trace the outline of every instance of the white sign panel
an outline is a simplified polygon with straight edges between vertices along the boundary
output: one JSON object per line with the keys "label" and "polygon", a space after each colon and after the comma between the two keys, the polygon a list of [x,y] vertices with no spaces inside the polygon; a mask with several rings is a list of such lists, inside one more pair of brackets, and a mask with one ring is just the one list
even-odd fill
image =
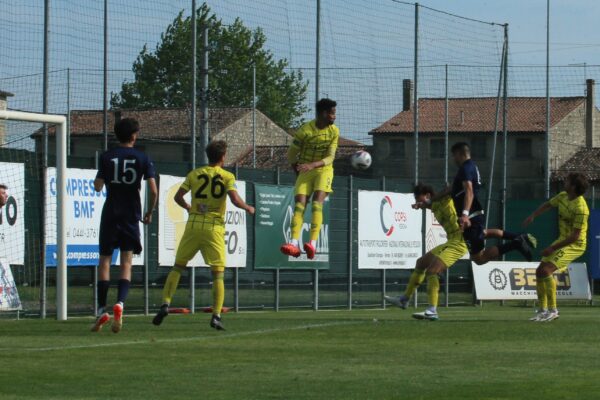
{"label": "white sign panel", "polygon": [[[159,266],[173,266],[178,245],[183,235],[188,215],[186,211],[174,202],[174,197],[185,178],[166,175],[160,175],[159,202],[160,212],[158,241],[159,249]],[[225,221],[225,235],[226,261],[227,267],[242,268],[246,267],[247,253],[246,212],[234,206],[227,197]],[[187,264],[191,267],[207,267],[199,251],[195,258]],[[244,181],[236,181],[237,190],[239,195],[245,202],[246,194],[246,185]],[[185,196],[187,203],[191,202],[191,196],[189,192]]]}
{"label": "white sign panel", "polygon": [[24,164],[20,163],[16,163],[0,162],[0,183],[8,186],[8,196],[7,204],[0,211],[0,254],[8,264],[24,265],[25,234],[24,222],[25,206],[25,173]]}
{"label": "white sign panel", "polygon": [[413,210],[411,206],[414,202],[414,195],[387,192],[369,191],[358,191],[358,269],[411,269],[415,267],[416,260],[422,255],[422,210]]}
{"label": "white sign panel", "polygon": [[[532,300],[537,299],[536,290],[536,269],[539,264],[535,262],[502,262],[491,262],[480,266],[473,264],[473,273],[477,299],[482,300]],[[587,271],[585,263],[572,263],[564,273],[555,273],[554,277],[557,282],[557,297],[565,299],[584,299],[589,300],[591,296]]]}
{"label": "white sign panel", "polygon": [[[428,209],[426,212],[426,239],[425,247],[427,252],[431,251],[434,248],[439,245],[443,244],[447,242],[447,236],[445,231],[436,219],[432,211]],[[470,257],[468,252],[460,258],[468,260]]]}
{"label": "white sign panel", "polygon": [[[96,192],[93,185],[97,172],[96,170],[69,168],[66,175],[67,209],[65,220],[67,235],[67,265],[72,266],[94,266],[99,264],[99,232],[102,210],[106,197],[106,187],[100,192]],[[50,267],[56,267],[56,228],[57,224],[56,217],[56,168],[47,168],[46,207],[46,220],[45,225],[47,241],[46,250],[46,265]],[[133,256],[133,265],[143,265],[143,253]],[[142,181],[141,202],[145,205],[145,196],[146,182]],[[117,264],[120,253],[118,249],[113,253],[113,264]],[[141,242],[144,243],[143,225],[140,221]]]}
{"label": "white sign panel", "polygon": [[9,264],[4,260],[0,260],[0,311],[22,310],[22,307],[18,293]]}

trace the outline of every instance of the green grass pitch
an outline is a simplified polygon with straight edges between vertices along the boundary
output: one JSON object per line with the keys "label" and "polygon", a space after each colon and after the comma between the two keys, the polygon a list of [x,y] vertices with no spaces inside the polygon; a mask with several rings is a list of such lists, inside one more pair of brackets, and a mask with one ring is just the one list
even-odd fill
{"label": "green grass pitch", "polygon": [[298,311],[225,314],[226,333],[209,329],[207,314],[169,316],[160,328],[150,324],[151,317],[137,316],[126,317],[123,331],[116,335],[106,329],[98,335],[88,332],[92,318],[75,318],[63,323],[50,320],[0,320],[0,352],[2,359],[0,378],[0,399],[261,399],[597,399],[600,395],[600,312],[594,307],[562,307],[560,320],[550,323],[533,323],[526,320],[533,314],[531,309],[521,307],[486,305],[482,307],[459,307],[441,310],[441,319],[436,322],[412,320],[407,309],[306,312]]}

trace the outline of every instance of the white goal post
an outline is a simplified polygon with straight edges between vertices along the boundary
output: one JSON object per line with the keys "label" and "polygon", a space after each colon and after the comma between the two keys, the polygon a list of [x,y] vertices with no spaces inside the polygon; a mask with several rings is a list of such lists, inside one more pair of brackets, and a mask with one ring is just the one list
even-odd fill
{"label": "white goal post", "polygon": [[[0,119],[30,122],[53,124],[57,125],[56,134],[56,183],[57,211],[56,215],[57,219],[57,263],[56,267],[57,275],[57,297],[56,301],[57,315],[56,319],[62,321],[67,320],[67,264],[65,219],[66,215],[66,171],[67,165],[66,160],[67,150],[66,146],[67,140],[67,136],[66,117],[62,115],[43,114],[15,111],[0,110]],[[43,268],[47,268],[44,264]]]}

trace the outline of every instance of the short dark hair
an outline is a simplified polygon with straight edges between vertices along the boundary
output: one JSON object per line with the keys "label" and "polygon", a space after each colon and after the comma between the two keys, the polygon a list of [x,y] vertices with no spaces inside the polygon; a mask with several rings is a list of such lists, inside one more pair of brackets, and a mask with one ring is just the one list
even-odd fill
{"label": "short dark hair", "polygon": [[210,164],[214,164],[218,163],[221,159],[227,152],[227,142],[220,140],[216,141],[213,141],[208,144],[205,150]]}
{"label": "short dark hair", "polygon": [[414,186],[413,191],[414,196],[429,194],[432,196],[435,194],[433,187],[429,185],[427,185],[423,183],[419,183]]}
{"label": "short dark hair", "polygon": [[328,111],[337,106],[337,102],[328,98],[321,98],[316,104],[316,110],[317,114],[319,114],[324,111]]}
{"label": "short dark hair", "polygon": [[451,153],[454,154],[459,153],[464,155],[469,154],[470,154],[470,147],[468,143],[464,142],[459,142],[454,144],[451,148]]}
{"label": "short dark hair", "polygon": [[140,127],[139,122],[133,118],[124,118],[116,122],[114,127],[114,131],[117,138],[120,143],[127,143],[131,141],[134,134],[140,131]]}
{"label": "short dark hair", "polygon": [[8,186],[4,184],[0,184],[0,189],[2,189],[7,190],[8,188]]}
{"label": "short dark hair", "polygon": [[579,196],[585,194],[589,186],[589,183],[587,179],[584,174],[580,173],[573,172],[568,175],[567,179],[574,188],[575,193]]}

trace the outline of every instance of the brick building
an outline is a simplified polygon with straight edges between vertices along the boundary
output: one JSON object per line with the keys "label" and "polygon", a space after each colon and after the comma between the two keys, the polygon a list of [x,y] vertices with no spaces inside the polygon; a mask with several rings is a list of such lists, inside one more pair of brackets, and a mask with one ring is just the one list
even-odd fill
{"label": "brick building", "polygon": [[[507,157],[508,197],[515,198],[544,197],[544,168],[546,101],[545,97],[508,97],[508,136]],[[551,97],[550,168],[557,171],[580,150],[600,147],[600,112],[594,104],[594,80],[586,80],[586,95],[578,97]],[[402,111],[369,133],[374,138],[374,174],[400,177],[411,181],[414,175],[414,133],[411,83],[407,79],[404,83],[404,106]],[[449,124],[448,129],[450,147],[454,142],[464,141],[470,143],[473,157],[478,162],[484,181],[488,179],[491,163],[496,103],[496,98],[449,98],[448,115]],[[419,98],[419,180],[437,183],[443,181],[443,171],[447,161],[444,157],[445,98]],[[500,118],[496,158],[494,187],[500,189],[503,150],[502,123]],[[456,168],[450,163],[450,177]]]}
{"label": "brick building", "polygon": [[[132,117],[140,121],[141,131],[137,146],[147,152],[155,162],[185,162],[190,160],[190,138],[191,110],[183,108],[163,108],[161,109],[125,110],[110,110],[108,114],[108,133],[111,146],[116,143],[113,132],[114,123],[117,119]],[[252,147],[252,110],[248,108],[228,108],[224,109],[210,109],[208,119],[210,140],[226,140],[229,145],[227,164],[231,165]],[[97,151],[103,149],[103,112],[99,110],[79,110],[70,112],[70,131],[69,150],[72,157],[95,159]],[[287,146],[291,141],[290,135],[261,112],[256,110],[256,145]],[[50,127],[49,150],[51,156],[55,152],[54,137],[54,129]],[[41,131],[37,131],[34,135],[37,150],[43,147]],[[199,135],[202,116],[198,111],[197,116],[197,134]]]}

